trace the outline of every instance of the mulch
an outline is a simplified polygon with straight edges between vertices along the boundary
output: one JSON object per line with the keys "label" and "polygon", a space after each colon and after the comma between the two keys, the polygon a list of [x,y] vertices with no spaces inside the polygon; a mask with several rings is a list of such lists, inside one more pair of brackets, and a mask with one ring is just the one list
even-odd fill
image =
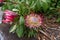
{"label": "mulch", "polygon": [[[25,38],[23,37],[23,38],[18,38],[16,34],[13,34],[13,33],[9,33],[9,27],[11,26],[6,24],[0,24],[0,32],[4,33],[2,34],[4,36],[4,40],[60,40],[60,23],[55,22],[55,18],[52,19],[47,19],[47,18],[45,18],[44,27],[43,27],[43,31],[41,29],[39,33],[37,38],[32,37],[32,38]],[[45,27],[45,28],[44,28]],[[0,38],[1,39],[1,38]],[[38,38],[38,39],[37,39]]]}

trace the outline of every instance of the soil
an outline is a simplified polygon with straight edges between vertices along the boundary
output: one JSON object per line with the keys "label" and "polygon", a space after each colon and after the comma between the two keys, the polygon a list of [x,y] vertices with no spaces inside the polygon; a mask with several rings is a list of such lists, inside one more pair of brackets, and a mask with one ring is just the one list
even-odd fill
{"label": "soil", "polygon": [[[39,39],[33,38],[18,38],[16,34],[12,33],[9,33],[9,29],[10,25],[4,24],[0,24],[0,35],[2,35],[2,37],[0,37],[0,40],[37,40]],[[2,39],[2,38],[3,38],[4,39]]]}
{"label": "soil", "polygon": [[[49,40],[50,37],[50,40],[60,40],[60,23],[58,23],[56,22],[56,18],[50,18],[52,19],[45,18],[44,25],[43,29],[44,27],[43,31],[45,32],[42,34],[46,33],[45,36],[43,34],[42,39],[43,40],[43,39],[48,40]],[[46,38],[48,37],[48,39]],[[47,37],[46,36],[47,34]]]}
{"label": "soil", "polygon": [[[60,40],[60,24],[54,21],[57,20],[55,18],[51,19],[49,19],[45,18],[45,20],[44,24],[42,28],[43,28],[43,31],[40,30],[37,38],[32,38],[34,37],[30,38],[23,38],[25,37],[21,38],[18,38],[16,34],[12,33],[9,33],[9,29],[10,25],[6,24],[0,24],[0,34],[3,36],[4,40]],[[0,39],[2,40],[1,37]],[[2,35],[1,33],[2,31]]]}

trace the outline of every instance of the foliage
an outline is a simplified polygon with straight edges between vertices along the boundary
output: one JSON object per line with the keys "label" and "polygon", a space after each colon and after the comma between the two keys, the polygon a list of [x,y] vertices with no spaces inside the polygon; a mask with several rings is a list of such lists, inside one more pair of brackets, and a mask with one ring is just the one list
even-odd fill
{"label": "foliage", "polygon": [[[47,16],[48,15],[49,18],[55,17],[56,18],[56,22],[60,22],[59,18],[60,19],[59,17],[60,17],[60,11],[59,11],[60,10],[60,0],[53,0],[51,2],[49,10],[47,11],[47,14],[45,14]],[[59,21],[58,21],[59,20]]]}
{"label": "foliage", "polygon": [[18,36],[18,37],[22,37],[26,35],[30,37],[34,36],[37,32],[33,29],[28,29],[30,28],[25,27],[24,23],[25,21],[24,20],[24,16],[30,14],[31,11],[34,12],[40,13],[41,12],[46,16],[50,18],[52,17],[56,17],[57,18],[57,22],[60,22],[60,0],[6,0],[6,2],[4,2],[4,6],[3,4],[2,9],[3,11],[7,9],[18,13],[20,16],[19,22],[17,19],[17,22],[19,23],[13,23],[16,25],[13,25],[10,31],[11,32],[16,32]]}

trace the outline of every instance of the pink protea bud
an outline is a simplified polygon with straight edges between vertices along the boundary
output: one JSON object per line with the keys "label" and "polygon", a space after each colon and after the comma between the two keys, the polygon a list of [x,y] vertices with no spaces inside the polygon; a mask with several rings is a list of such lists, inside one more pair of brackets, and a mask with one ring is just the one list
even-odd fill
{"label": "pink protea bud", "polygon": [[2,22],[5,23],[10,23],[11,21],[11,24],[14,20],[14,18],[18,15],[14,12],[9,10],[5,10],[4,13],[4,18]]}
{"label": "pink protea bud", "polygon": [[12,24],[12,21],[8,19],[2,20],[3,22],[4,23],[10,23],[11,22]]}
{"label": "pink protea bud", "polygon": [[14,21],[12,20],[17,16],[5,16],[4,18]]}
{"label": "pink protea bud", "polygon": [[16,13],[12,11],[8,10],[5,10],[4,12],[7,17],[7,15],[12,16],[10,15],[15,16],[16,14]]}
{"label": "pink protea bud", "polygon": [[5,0],[0,0],[0,3],[4,1]]}
{"label": "pink protea bud", "polygon": [[30,13],[32,14],[25,16],[25,25],[30,28],[36,28],[41,26],[43,22],[43,17],[40,15],[34,13]]}

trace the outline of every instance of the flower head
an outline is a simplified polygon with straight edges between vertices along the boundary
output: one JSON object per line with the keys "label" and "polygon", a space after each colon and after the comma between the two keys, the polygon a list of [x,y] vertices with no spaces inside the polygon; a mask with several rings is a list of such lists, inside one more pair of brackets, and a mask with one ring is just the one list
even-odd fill
{"label": "flower head", "polygon": [[25,25],[30,28],[34,28],[39,27],[42,25],[43,21],[43,20],[42,16],[34,13],[31,14],[26,16],[25,21]]}
{"label": "flower head", "polygon": [[4,12],[4,16],[3,23],[9,23],[14,21],[14,18],[18,15],[14,12],[9,10],[5,10]]}
{"label": "flower head", "polygon": [[5,0],[0,0],[0,3],[4,1]]}

